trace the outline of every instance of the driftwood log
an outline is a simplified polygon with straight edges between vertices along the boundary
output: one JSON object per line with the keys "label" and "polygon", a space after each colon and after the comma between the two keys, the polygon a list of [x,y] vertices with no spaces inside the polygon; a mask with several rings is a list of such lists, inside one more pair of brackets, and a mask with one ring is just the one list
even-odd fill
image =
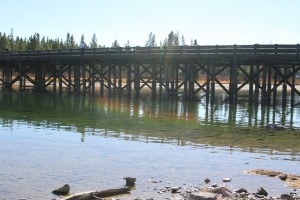
{"label": "driftwood log", "polygon": [[126,187],[126,188],[111,189],[99,191],[93,191],[78,193],[72,195],[65,198],[62,199],[64,200],[94,200],[103,198],[118,195],[125,194],[129,193],[130,189]]}

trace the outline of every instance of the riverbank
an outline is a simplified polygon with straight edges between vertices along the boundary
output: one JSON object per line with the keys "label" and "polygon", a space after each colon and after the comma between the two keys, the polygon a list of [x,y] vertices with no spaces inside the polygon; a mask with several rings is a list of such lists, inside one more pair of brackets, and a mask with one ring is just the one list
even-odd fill
{"label": "riverbank", "polygon": [[[222,178],[223,184],[211,183],[211,179],[207,178],[201,182],[199,186],[188,184],[184,184],[180,186],[173,186],[166,182],[158,179],[150,178],[152,179],[142,182],[147,185],[148,189],[143,191],[142,195],[138,196],[134,195],[135,191],[139,188],[140,185],[130,185],[128,193],[125,192],[125,194],[117,196],[101,196],[93,198],[85,198],[86,194],[94,192],[85,192],[65,197],[59,198],[55,198],[55,200],[71,199],[74,200],[89,200],[93,199],[112,200],[154,200],[158,199],[181,200],[252,200],[268,200],[275,199],[296,200],[300,199],[300,189],[291,189],[290,193],[285,192],[278,196],[269,195],[268,191],[262,187],[258,187],[256,191],[250,191],[245,188],[234,189],[230,184],[231,178]],[[295,175],[286,174],[282,172],[278,172],[267,170],[261,170],[250,170],[246,173],[251,174],[255,174],[254,173],[263,175],[272,176],[276,174],[282,181],[289,181],[289,179],[296,179],[300,182],[299,176]],[[111,191],[124,189],[126,188],[118,188],[116,189],[111,189],[103,191],[98,191],[94,193],[106,193],[106,191]],[[287,175],[287,177],[283,178],[282,174],[283,175]],[[128,186],[126,181],[126,187]]]}
{"label": "riverbank", "polygon": [[[175,186],[170,183],[153,177],[146,181],[142,181],[142,184],[148,188],[139,192],[139,196],[135,196],[135,191],[140,189],[140,184],[135,185],[136,178],[129,177],[123,178],[126,180],[126,184],[120,188],[108,189],[109,190],[83,192],[69,195],[70,188],[68,184],[66,184],[62,187],[53,191],[57,196],[56,192],[62,188],[65,194],[69,194],[68,196],[56,199],[55,200],[63,199],[68,200],[87,200],[96,199],[119,200],[154,200],[158,199],[181,200],[236,200],[268,200],[275,199],[296,200],[300,199],[300,176],[283,172],[261,169],[251,169],[243,172],[253,176],[253,180],[257,175],[261,175],[280,179],[284,185],[286,185],[290,188],[290,192],[284,192],[277,196],[270,195],[266,189],[258,185],[256,191],[250,191],[246,188],[241,187],[235,188],[230,185],[231,178],[222,178],[222,183],[212,183],[209,178],[202,180],[198,186],[184,183],[182,186]],[[64,189],[67,185],[67,191]],[[121,194],[117,196],[112,195]]]}

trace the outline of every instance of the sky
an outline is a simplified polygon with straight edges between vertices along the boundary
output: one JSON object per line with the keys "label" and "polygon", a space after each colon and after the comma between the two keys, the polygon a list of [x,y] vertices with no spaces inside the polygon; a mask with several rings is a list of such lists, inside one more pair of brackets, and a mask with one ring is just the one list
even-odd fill
{"label": "sky", "polygon": [[129,41],[130,46],[144,46],[150,32],[154,33],[158,44],[166,38],[171,31],[179,33],[180,37],[184,34],[185,44],[190,44],[192,39],[197,39],[199,45],[212,45],[253,44],[257,43],[264,44],[295,44],[300,43],[300,0],[31,0],[0,0],[1,12],[0,32],[8,34],[13,30],[14,36],[28,37],[37,33],[43,36],[53,39],[58,37],[65,40],[68,32],[73,35],[78,44],[82,34],[88,44],[95,32],[99,44],[110,47],[116,39],[122,47]]}

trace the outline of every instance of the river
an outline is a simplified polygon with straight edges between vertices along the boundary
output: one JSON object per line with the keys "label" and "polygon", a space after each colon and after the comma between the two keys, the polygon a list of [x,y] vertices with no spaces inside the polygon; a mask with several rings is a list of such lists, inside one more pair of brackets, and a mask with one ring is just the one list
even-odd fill
{"label": "river", "polygon": [[[290,108],[289,103],[285,109],[279,105],[275,107],[250,106],[247,101],[240,99],[237,105],[230,105],[222,92],[218,93],[214,103],[208,103],[204,101],[156,100],[149,98],[130,98],[123,96],[106,97],[81,95],[76,96],[67,94],[59,95],[52,93],[38,94],[30,92],[0,92],[0,200],[25,198],[32,199],[50,199],[56,197],[50,192],[66,183],[71,185],[71,193],[121,187],[126,183],[122,178],[128,176],[137,177],[136,188],[131,192],[132,196],[154,197],[155,199],[166,198],[153,190],[154,182],[158,182],[161,186],[205,186],[204,179],[209,178],[212,183],[224,184],[233,189],[245,188],[254,193],[258,187],[264,187],[270,194],[276,196],[293,190],[278,179],[255,175],[246,175],[244,170],[261,168],[300,175],[300,107]],[[268,123],[285,125],[285,130],[276,130],[264,128]],[[221,182],[225,176],[233,180],[228,183]]]}

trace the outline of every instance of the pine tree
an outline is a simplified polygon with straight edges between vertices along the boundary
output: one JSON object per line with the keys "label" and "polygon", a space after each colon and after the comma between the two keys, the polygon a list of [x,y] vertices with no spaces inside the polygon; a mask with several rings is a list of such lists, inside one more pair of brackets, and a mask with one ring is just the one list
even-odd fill
{"label": "pine tree", "polygon": [[94,33],[92,37],[92,39],[90,43],[90,47],[93,48],[97,48],[98,46],[96,34]]}
{"label": "pine tree", "polygon": [[185,39],[183,34],[181,40],[181,45],[184,46],[185,46]]}
{"label": "pine tree", "polygon": [[112,44],[112,46],[113,48],[120,47],[120,46],[117,40],[115,40]]}
{"label": "pine tree", "polygon": [[77,48],[78,46],[76,43],[73,35],[71,35],[70,40],[70,48]]}
{"label": "pine tree", "polygon": [[80,44],[81,49],[82,48],[86,48],[87,47],[85,41],[84,42],[85,39],[83,34],[82,33]]}
{"label": "pine tree", "polygon": [[64,43],[65,47],[66,48],[71,48],[71,38],[70,33],[67,33],[66,38],[65,45]]}
{"label": "pine tree", "polygon": [[146,42],[145,46],[148,47],[152,47],[157,46],[155,35],[155,33],[154,35],[151,31],[149,34],[148,40]]}

